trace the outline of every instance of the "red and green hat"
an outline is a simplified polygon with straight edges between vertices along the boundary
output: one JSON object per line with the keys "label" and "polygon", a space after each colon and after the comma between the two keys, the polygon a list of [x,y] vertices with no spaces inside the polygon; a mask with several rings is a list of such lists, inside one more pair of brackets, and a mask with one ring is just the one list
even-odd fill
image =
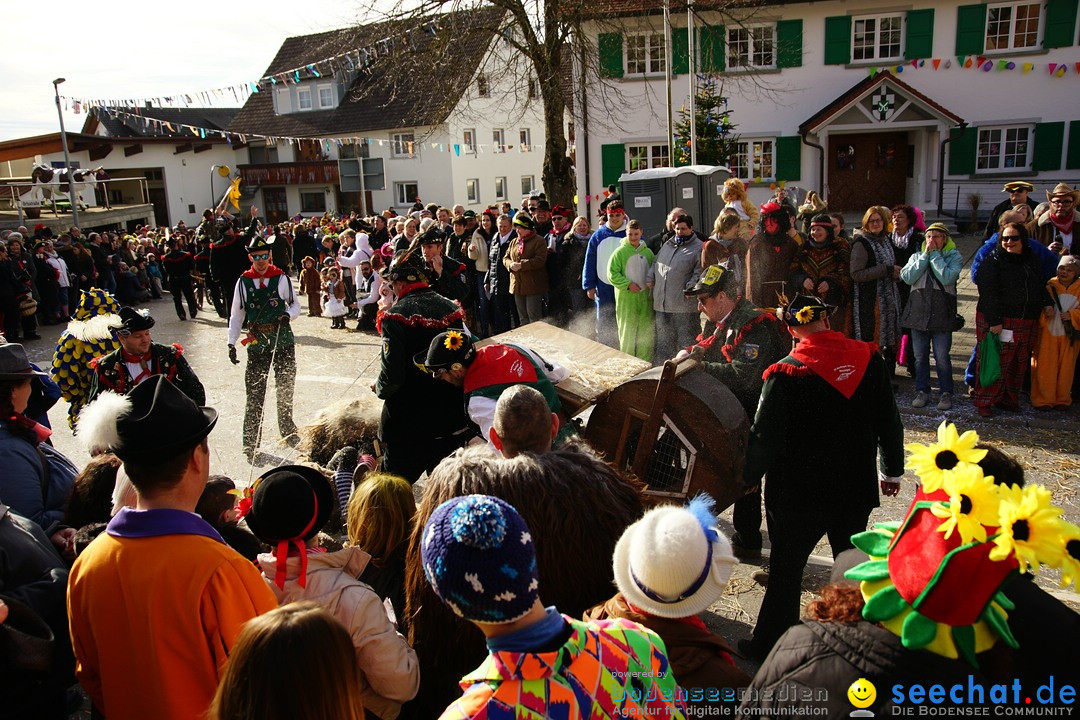
{"label": "red and green hat", "polygon": [[1013,605],[1000,591],[1013,574],[1045,566],[1061,568],[1064,585],[1080,577],[1080,529],[1063,520],[1061,509],[1051,505],[1051,493],[1041,486],[998,485],[977,464],[987,452],[975,447],[979,437],[973,430],[958,435],[955,426],[942,422],[936,444],[907,444],[910,455],[907,467],[915,471],[923,482],[901,523],[879,523],[872,530],[852,536],[852,542],[872,559],[849,570],[844,576],[858,581],[866,602],[862,616],[897,634],[908,649],[924,649],[951,658],[960,657],[977,667],[976,655],[992,647],[999,639],[1014,647],[1018,646],[1006,622]]}

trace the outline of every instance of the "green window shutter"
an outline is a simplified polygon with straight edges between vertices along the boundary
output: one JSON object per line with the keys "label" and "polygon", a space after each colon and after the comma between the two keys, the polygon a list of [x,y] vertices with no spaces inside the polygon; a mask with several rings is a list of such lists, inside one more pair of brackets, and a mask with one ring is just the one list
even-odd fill
{"label": "green window shutter", "polygon": [[1061,170],[1061,160],[1064,137],[1065,122],[1050,122],[1048,123],[1036,123],[1035,128],[1032,166],[1034,170]]}
{"label": "green window shutter", "polygon": [[685,74],[689,72],[689,52],[688,29],[685,27],[679,28],[673,27],[671,30],[672,54],[672,73],[677,75],[680,74]]}
{"label": "green window shutter", "polygon": [[986,27],[986,21],[987,5],[981,4],[961,6],[957,8],[956,48],[955,54],[959,56],[981,54],[984,50]]}
{"label": "green window shutter", "polygon": [[1047,0],[1046,9],[1046,21],[1043,47],[1047,49],[1073,46],[1076,35],[1075,31],[1078,6],[1078,0]]}
{"label": "green window shutter", "polygon": [[907,11],[906,18],[907,26],[906,31],[907,35],[905,53],[905,59],[910,60],[932,57],[933,50],[934,10],[929,9]]}
{"label": "green window shutter", "polygon": [[701,72],[723,72],[726,67],[726,28],[722,25],[703,26],[698,33],[700,48]]}
{"label": "green window shutter", "polygon": [[619,143],[613,144],[601,144],[602,183],[605,187],[610,184],[617,183],[619,178],[625,171],[625,152],[624,145]]}
{"label": "green window shutter", "polygon": [[777,49],[777,68],[802,67],[802,58],[803,26],[802,19],[794,19],[792,20],[781,20],[776,23]]}
{"label": "green window shutter", "polygon": [[1069,141],[1066,156],[1066,169],[1080,169],[1080,120],[1072,120],[1069,126]]}
{"label": "green window shutter", "polygon": [[598,37],[598,47],[601,78],[623,78],[623,36],[619,33],[601,33]]}
{"label": "green window shutter", "polygon": [[825,18],[825,37],[824,64],[830,65],[841,64],[849,64],[851,57],[850,47],[852,28],[852,18],[848,16],[835,16]]}
{"label": "green window shutter", "polygon": [[797,181],[801,179],[801,138],[797,136],[784,136],[775,138],[775,174],[777,180],[792,181]]}
{"label": "green window shutter", "polygon": [[973,174],[976,169],[976,157],[978,129],[973,127],[968,127],[962,134],[959,128],[950,129],[949,158],[949,165],[948,174],[955,175]]}

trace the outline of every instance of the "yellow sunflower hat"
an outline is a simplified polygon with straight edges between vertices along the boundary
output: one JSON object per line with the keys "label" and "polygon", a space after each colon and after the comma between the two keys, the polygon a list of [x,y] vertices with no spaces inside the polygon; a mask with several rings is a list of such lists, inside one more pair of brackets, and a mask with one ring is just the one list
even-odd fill
{"label": "yellow sunflower hat", "polygon": [[1080,576],[1080,529],[1062,520],[1062,511],[1051,503],[1050,493],[1042,486],[1000,486],[977,465],[987,452],[975,447],[979,436],[972,431],[959,434],[953,424],[941,423],[936,444],[909,444],[909,468],[918,474],[922,483],[902,523],[879,523],[874,529],[851,537],[854,544],[872,558],[848,571],[845,576],[858,582],[866,602],[862,615],[867,621],[879,623],[900,637],[906,648],[927,650],[951,658],[962,658],[977,668],[976,655],[992,647],[999,639],[1016,648],[1016,642],[1007,624],[1007,613],[1014,606],[1000,591],[1015,573],[1046,566],[1062,568],[1064,585]]}
{"label": "yellow sunflower hat", "polygon": [[437,334],[431,341],[427,350],[414,355],[414,364],[423,371],[432,374],[440,370],[449,370],[470,364],[474,358],[476,353],[472,337],[464,330],[450,330]]}

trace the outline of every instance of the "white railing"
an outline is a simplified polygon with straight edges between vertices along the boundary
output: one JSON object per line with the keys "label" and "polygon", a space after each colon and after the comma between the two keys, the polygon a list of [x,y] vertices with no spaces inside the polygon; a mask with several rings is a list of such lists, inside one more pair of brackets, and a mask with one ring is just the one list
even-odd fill
{"label": "white railing", "polygon": [[[39,218],[42,211],[51,210],[56,217],[62,212],[67,215],[71,212],[69,195],[65,186],[58,188],[54,185],[49,185],[48,189],[52,192],[52,198],[39,202],[32,200],[26,200],[26,196],[35,189],[40,189],[44,185],[26,180],[0,179],[0,208],[9,208],[17,211],[19,223],[23,224],[29,210],[37,210]],[[149,204],[148,181],[142,176],[111,177],[107,180],[96,182],[102,185],[107,200],[109,191],[120,189],[113,184],[137,182],[138,186],[137,194],[132,197],[125,197],[116,205]],[[94,192],[96,186],[86,182],[81,191],[76,191],[76,201],[80,203],[80,208],[109,208],[113,203],[102,206],[98,204]],[[88,193],[90,202],[86,202]],[[137,202],[129,202],[136,198]]]}

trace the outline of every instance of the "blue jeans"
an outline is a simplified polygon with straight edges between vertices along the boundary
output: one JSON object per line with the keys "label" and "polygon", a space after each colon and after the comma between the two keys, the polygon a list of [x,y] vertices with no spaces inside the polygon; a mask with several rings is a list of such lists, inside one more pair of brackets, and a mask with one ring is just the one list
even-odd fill
{"label": "blue jeans", "polygon": [[940,393],[952,393],[954,388],[950,353],[951,349],[952,333],[948,331],[922,331],[912,329],[911,334],[912,342],[915,359],[915,383],[917,391],[929,393],[931,389],[930,380],[930,350],[932,345],[936,366],[936,370]]}

